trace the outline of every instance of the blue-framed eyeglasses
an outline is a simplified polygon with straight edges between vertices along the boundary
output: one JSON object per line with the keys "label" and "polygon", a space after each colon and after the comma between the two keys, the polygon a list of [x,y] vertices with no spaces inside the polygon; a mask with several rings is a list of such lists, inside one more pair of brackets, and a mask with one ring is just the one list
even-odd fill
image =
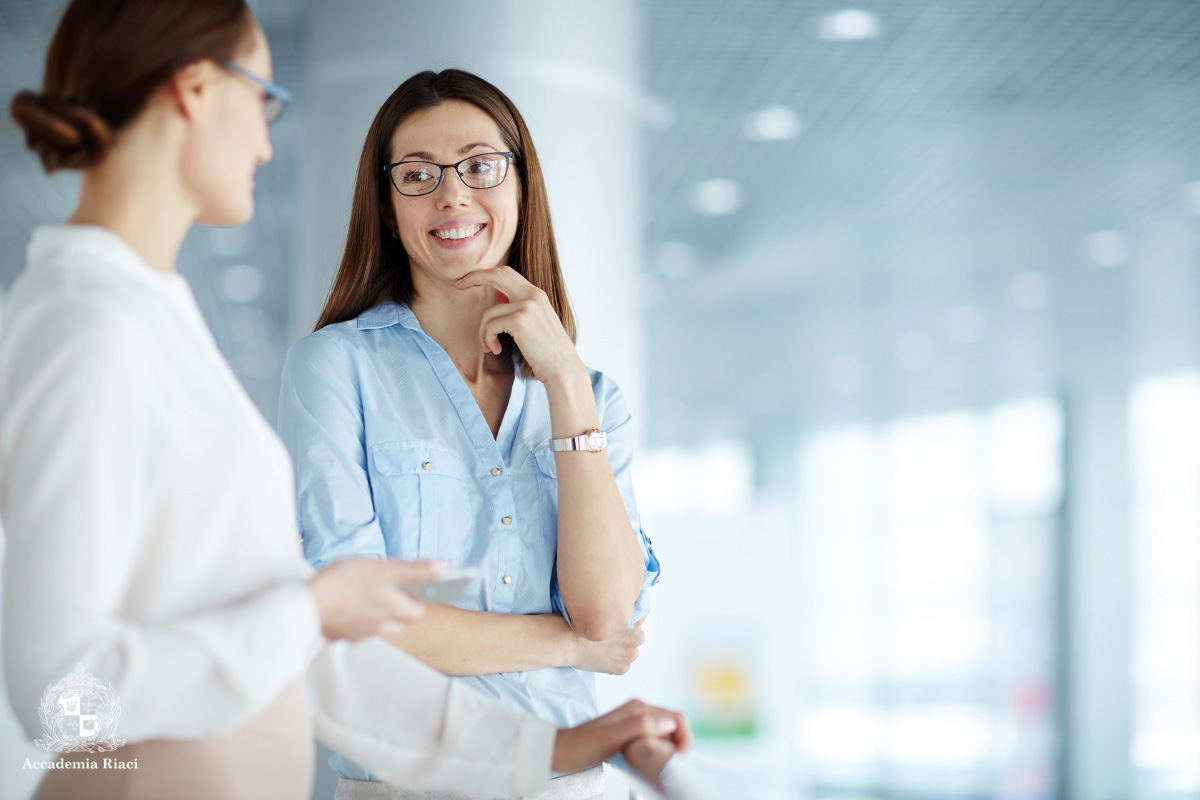
{"label": "blue-framed eyeglasses", "polygon": [[244,77],[259,86],[265,93],[264,100],[264,115],[269,126],[278,121],[287,105],[292,102],[292,95],[288,90],[249,71],[232,61],[228,61],[223,64],[228,69]]}

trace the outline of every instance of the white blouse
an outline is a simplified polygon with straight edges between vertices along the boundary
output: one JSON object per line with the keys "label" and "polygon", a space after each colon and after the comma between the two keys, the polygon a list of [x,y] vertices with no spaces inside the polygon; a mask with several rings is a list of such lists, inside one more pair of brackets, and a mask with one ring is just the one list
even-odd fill
{"label": "white blouse", "polygon": [[43,734],[38,709],[44,691],[80,664],[104,684],[112,684],[123,707],[116,734],[129,741],[209,738],[231,731],[268,706],[288,681],[307,670],[317,738],[387,781],[419,789],[449,789],[482,795],[534,793],[548,778],[555,728],[458,686],[378,639],[329,645],[322,639],[315,603],[304,581],[312,574],[299,549],[293,469],[283,444],[246,395],[216,346],[183,277],[154,271],[118,236],[98,227],[63,225],[35,229],[26,268],[5,299],[0,347],[0,513],[7,536],[2,602],[5,669],[12,706],[31,738]]}

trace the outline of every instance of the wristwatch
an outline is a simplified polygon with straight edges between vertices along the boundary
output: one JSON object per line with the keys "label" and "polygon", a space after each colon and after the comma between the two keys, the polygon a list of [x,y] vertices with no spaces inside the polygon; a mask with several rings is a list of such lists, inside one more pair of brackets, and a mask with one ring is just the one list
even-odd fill
{"label": "wristwatch", "polygon": [[562,438],[553,438],[550,440],[553,451],[589,451],[595,453],[605,450],[607,445],[606,433],[598,428],[592,428],[578,436]]}

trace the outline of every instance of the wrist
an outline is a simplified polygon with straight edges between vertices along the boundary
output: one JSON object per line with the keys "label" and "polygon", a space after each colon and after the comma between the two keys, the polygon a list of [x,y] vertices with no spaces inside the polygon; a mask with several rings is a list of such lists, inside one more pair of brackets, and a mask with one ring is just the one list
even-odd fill
{"label": "wrist", "polygon": [[565,389],[573,390],[585,385],[590,391],[590,376],[586,367],[576,352],[572,350],[569,357],[565,358],[545,373],[542,380],[548,391]]}
{"label": "wrist", "polygon": [[554,638],[556,642],[555,652],[557,656],[557,662],[554,666],[563,667],[577,667],[582,657],[579,645],[579,637],[574,634],[570,627],[563,618],[556,614],[550,616],[554,631]]}

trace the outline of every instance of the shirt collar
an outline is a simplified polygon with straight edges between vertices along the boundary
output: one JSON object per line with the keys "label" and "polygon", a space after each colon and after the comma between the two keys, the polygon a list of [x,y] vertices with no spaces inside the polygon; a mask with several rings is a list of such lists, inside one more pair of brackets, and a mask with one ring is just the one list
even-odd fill
{"label": "shirt collar", "polygon": [[383,328],[398,324],[412,330],[421,330],[420,324],[412,310],[405,304],[388,300],[360,314],[356,319],[356,326],[358,330],[363,330]]}
{"label": "shirt collar", "polygon": [[65,223],[42,225],[34,228],[27,250],[28,263],[33,266],[54,264],[63,259],[70,259],[77,254],[81,254],[83,262],[88,263],[100,259],[128,276],[152,285],[175,288],[180,283],[187,284],[178,272],[167,273],[156,270],[147,264],[135,250],[117,234],[98,226]]}

